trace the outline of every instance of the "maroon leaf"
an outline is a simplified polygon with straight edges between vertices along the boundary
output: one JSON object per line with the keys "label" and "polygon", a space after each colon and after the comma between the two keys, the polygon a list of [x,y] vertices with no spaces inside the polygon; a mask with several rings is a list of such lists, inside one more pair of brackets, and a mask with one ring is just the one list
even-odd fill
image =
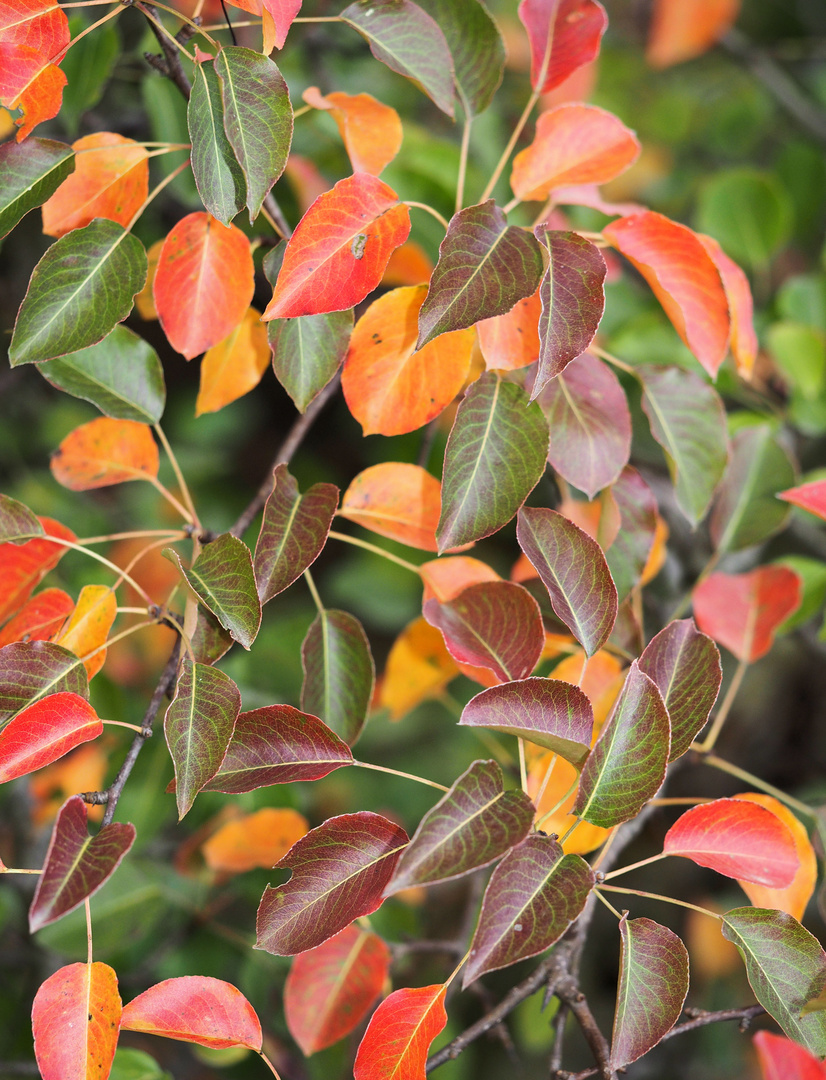
{"label": "maroon leaf", "polygon": [[449,652],[458,662],[491,668],[500,680],[522,679],[529,675],[538,661],[544,644],[544,632],[539,605],[523,587],[504,581],[482,583],[469,587],[452,600],[443,604],[434,599],[424,602],[423,613],[428,622],[442,631]]}
{"label": "maroon leaf", "polygon": [[618,600],[622,601],[639,581],[646,565],[655,540],[657,524],[657,502],[650,488],[634,468],[626,465],[612,489],[612,495],[620,516],[620,528],[614,541],[605,553],[607,563],[618,592]]}
{"label": "maroon leaf", "polygon": [[82,661],[67,649],[49,642],[39,641],[35,642],[15,642],[0,649],[0,725],[4,724],[36,701],[57,692],[71,692],[88,699],[89,694],[87,677]]}
{"label": "maroon leaf", "polygon": [[517,789],[505,791],[502,772],[496,761],[475,761],[457,780],[451,788],[423,819],[409,844],[402,854],[387,892],[392,893],[411,886],[452,879],[493,862],[525,837],[532,826],[535,813],[533,803],[523,791]]}
{"label": "maroon leaf", "polygon": [[610,636],[617,614],[617,592],[601,548],[591,537],[561,514],[545,508],[522,508],[517,518],[517,538],[520,546],[539,574],[549,593],[554,611],[591,656],[603,646]]}
{"label": "maroon leaf", "polygon": [[375,669],[369,642],[359,620],[344,611],[326,608],[315,617],[302,644],[302,662],[304,677],[302,685],[301,706],[306,711],[322,717],[327,726],[351,746],[358,738],[364,725],[372,696],[375,679]]}
{"label": "maroon leaf", "polygon": [[260,1022],[253,1008],[241,992],[231,984],[215,978],[203,976],[185,976],[165,980],[151,987],[124,1006],[121,1024],[122,1029],[149,1033],[217,1049],[244,1046],[260,1053],[263,1039]]}
{"label": "maroon leaf", "polygon": [[234,643],[232,638],[228,631],[224,629],[212,613],[205,607],[198,605],[196,628],[191,640],[193,655],[196,662],[211,665],[215,663],[231,648]]}
{"label": "maroon leaf", "polygon": [[459,723],[466,726],[483,727],[520,737],[553,751],[579,769],[590,751],[594,718],[590,700],[580,688],[564,681],[544,678],[529,678],[490,688],[479,693],[465,706]]}
{"label": "maroon leaf", "polygon": [[68,799],[60,809],[52,833],[44,865],[29,912],[29,926],[31,934],[66,915],[99,889],[116,869],[134,841],[135,830],[132,824],[114,823],[103,826],[94,837],[89,837],[87,830],[87,810],[82,798],[78,794]]}
{"label": "maroon leaf", "polygon": [[35,537],[44,536],[44,529],[42,524],[32,511],[22,503],[6,495],[0,494],[0,543],[10,542],[15,544],[19,544]]}
{"label": "maroon leaf", "polygon": [[292,869],[292,877],[284,886],[266,888],[258,910],[256,947],[278,955],[292,955],[312,949],[337,933],[355,919],[377,910],[408,836],[402,828],[380,815],[364,811],[332,818],[300,839],[276,866]]}
{"label": "maroon leaf", "polygon": [[36,770],[60,758],[76,746],[95,738],[102,733],[102,723],[95,711],[84,698],[74,693],[60,692],[38,700],[17,714],[0,733],[0,784]]}
{"label": "maroon leaf", "polygon": [[[601,4],[593,0],[522,0],[518,8],[519,17],[526,29],[531,46],[531,82],[535,91],[544,93],[563,82],[578,68],[594,59],[598,55],[601,38],[608,24],[607,16]],[[550,44],[550,57],[546,67],[543,60]]]}
{"label": "maroon leaf", "polygon": [[511,850],[494,871],[486,890],[463,981],[465,987],[486,972],[504,967],[542,952],[555,942],[580,913],[594,884],[594,875],[587,863],[578,855],[565,855],[555,839],[536,832]]}

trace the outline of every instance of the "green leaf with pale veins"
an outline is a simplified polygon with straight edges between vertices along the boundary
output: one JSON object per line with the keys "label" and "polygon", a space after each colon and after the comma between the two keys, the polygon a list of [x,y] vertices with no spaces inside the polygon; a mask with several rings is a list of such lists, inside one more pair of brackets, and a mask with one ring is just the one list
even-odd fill
{"label": "green leaf with pale veins", "polygon": [[116,222],[96,217],[88,226],[71,231],[52,244],[34,269],[25,298],[18,314],[9,351],[11,366],[53,359],[83,349],[100,341],[132,311],[135,295],[144,287],[147,274],[147,257],[141,242]]}
{"label": "green leaf with pale veins", "polygon": [[6,495],[0,494],[0,543],[10,542],[16,544],[23,543],[34,537],[44,535],[43,525],[32,511],[22,503]]}
{"label": "green leaf with pale veins", "polygon": [[88,348],[38,365],[38,370],[52,385],[65,392],[91,402],[106,416],[150,424],[159,422],[165,406],[166,392],[162,366],[156,351],[145,341],[127,327],[117,326],[101,342]]}
{"label": "green leaf with pale veins", "polygon": [[0,649],[0,728],[21,712],[44,697],[61,692],[74,693],[88,700],[89,695],[88,682],[83,662],[75,654],[60,646],[46,641],[15,642]]}
{"label": "green leaf with pale veins", "polygon": [[422,8],[408,0],[357,0],[342,11],[339,18],[356,30],[365,38],[373,55],[392,70],[412,80],[451,118],[454,114],[453,61],[445,36],[439,26]]}
{"label": "green leaf with pale veins", "polygon": [[485,372],[469,389],[459,408],[447,443],[442,480],[442,509],[437,531],[439,552],[471,542],[495,532],[511,519],[538,482],[544,471],[549,439],[547,423],[538,404],[529,402],[526,392],[514,383],[503,380],[496,372]]}
{"label": "green leaf with pale veins", "polygon": [[260,211],[264,199],[283,172],[288,156],[293,132],[293,115],[287,86],[276,64],[267,57],[252,50],[236,46],[227,46],[220,51],[215,61],[215,70],[220,81],[224,113],[224,129],[246,180],[246,202],[252,222]]}
{"label": "green leaf with pale veins", "polygon": [[224,533],[206,546],[190,568],[185,568],[177,552],[169,547],[162,553],[176,565],[197,597],[215,616],[219,622],[245,649],[249,649],[257,634],[261,619],[261,610],[250,551],[243,542],[229,533]]}
{"label": "green leaf with pale veins", "polygon": [[188,127],[192,146],[191,163],[196,185],[204,206],[211,215],[227,226],[245,204],[246,181],[224,128],[224,107],[221,95],[221,86],[213,61],[204,61],[196,65],[187,115]]}
{"label": "green leaf with pale veins", "polygon": [[375,669],[368,639],[358,619],[343,611],[326,608],[318,614],[309,629],[302,644],[302,662],[304,673],[301,696],[301,708],[321,718],[330,729],[351,746],[358,739],[367,717],[375,679]]}
{"label": "green leaf with pale veins", "polygon": [[540,284],[544,269],[541,246],[528,231],[508,224],[504,213],[491,199],[481,204],[465,208],[453,216],[439,250],[439,257],[430,280],[428,291],[419,313],[418,348],[443,333],[473,326],[479,320],[505,314],[520,300],[532,295]]}
{"label": "green leaf with pale veins", "polygon": [[30,210],[43,204],[75,168],[75,155],[71,147],[61,142],[30,137],[20,144],[14,141],[4,143],[0,148],[0,237],[7,235]]}
{"label": "green leaf with pale veins", "polygon": [[505,57],[504,43],[496,25],[480,0],[416,0],[417,4],[436,22],[443,33],[453,59],[456,88],[467,117],[472,117],[485,110],[489,105],[502,80]]}

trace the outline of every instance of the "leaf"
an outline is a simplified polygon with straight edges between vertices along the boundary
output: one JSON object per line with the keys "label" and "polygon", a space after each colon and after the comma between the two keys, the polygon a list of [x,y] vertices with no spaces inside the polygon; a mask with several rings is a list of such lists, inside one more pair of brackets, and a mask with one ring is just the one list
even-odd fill
{"label": "leaf", "polygon": [[525,838],[533,823],[534,807],[527,795],[519,789],[505,791],[503,773],[496,761],[474,761],[454,783],[451,788],[425,816],[402,855],[387,890],[388,894],[413,886],[454,879],[493,862]]}
{"label": "leaf", "polygon": [[223,120],[225,132],[246,180],[246,202],[252,223],[259,213],[264,200],[286,166],[293,130],[293,115],[287,86],[276,64],[265,55],[235,45],[222,47],[215,61],[215,71],[220,83],[224,114]]}
{"label": "leaf", "polygon": [[77,603],[66,624],[56,638],[55,643],[71,651],[83,660],[88,679],[91,680],[104,664],[107,650],[103,648],[117,613],[117,599],[112,588],[101,585],[85,585],[81,590]]}
{"label": "leaf", "polygon": [[793,504],[821,518],[826,520],[826,480],[819,480],[788,489],[778,493],[777,497]]}
{"label": "leaf", "polygon": [[572,812],[592,824],[608,828],[635,817],[645,803],[654,796],[662,784],[669,755],[669,718],[659,690],[654,682],[640,670],[636,660],[631,666],[624,686],[611,717],[603,729],[583,769],[577,799]]}
{"label": "leaf", "polygon": [[472,117],[487,109],[501,82],[505,60],[505,47],[496,24],[482,4],[476,0],[417,0],[417,5],[434,19],[444,35],[453,60],[456,89],[466,116]]}
{"label": "leaf", "polygon": [[729,307],[731,326],[730,348],[738,373],[743,377],[750,380],[758,350],[758,342],[753,323],[753,301],[749,280],[744,272],[722,249],[715,239],[698,233],[699,239],[712,259],[720,274]]}
{"label": "leaf", "polygon": [[620,604],[638,583],[644,583],[651,558],[655,556],[658,535],[663,545],[668,534],[661,535],[662,523],[658,513],[657,502],[651,489],[634,468],[626,466],[611,489],[611,495],[620,516],[620,528],[614,541],[604,554],[618,593]]}
{"label": "leaf", "polygon": [[558,940],[583,909],[594,883],[594,875],[587,863],[577,855],[565,855],[555,838],[535,832],[510,851],[495,869],[487,886],[463,979],[465,987],[487,972],[501,968],[542,952]]}
{"label": "leaf", "polygon": [[84,698],[75,693],[58,692],[34,701],[11,719],[0,732],[0,783],[28,774],[58,759],[76,746],[95,738],[103,732],[102,723],[95,711]]}
{"label": "leaf", "polygon": [[202,853],[209,869],[215,872],[235,874],[256,868],[269,869],[288,852],[295,842],[308,832],[309,827],[305,818],[294,809],[265,807],[250,814],[228,821],[207,839],[202,846]]}
{"label": "leaf", "polygon": [[819,1058],[826,1054],[826,1012],[814,1012],[801,1017],[801,1011],[807,1002],[818,995],[826,983],[826,956],[818,941],[791,916],[774,910],[744,907],[731,910],[723,916],[722,934],[736,945],[744,961],[749,982],[757,1000],[778,1023],[786,1034]]}
{"label": "leaf", "polygon": [[639,669],[653,680],[659,689],[669,714],[671,729],[670,762],[686,752],[707,721],[718,695],[722,677],[722,671],[719,652],[711,638],[698,631],[693,618],[671,622],[650,641],[639,659]]}
{"label": "leaf", "polygon": [[[63,143],[52,140],[31,138],[22,143],[11,141],[0,146],[0,237],[7,235],[30,210],[41,205],[48,199],[75,167],[75,158],[72,149]],[[61,11],[56,6],[53,11]]]}
{"label": "leaf", "polygon": [[445,37],[437,23],[418,5],[407,0],[357,0],[342,11],[338,17],[356,30],[366,39],[373,56],[392,70],[410,79],[426,93],[442,111],[452,118],[454,114],[453,99],[453,62]]}
{"label": "leaf", "polygon": [[338,92],[322,95],[317,87],[310,87],[303,92],[303,100],[314,108],[330,112],[339,130],[354,171],[379,176],[386,166],[397,154],[401,146],[403,134],[401,120],[396,110],[380,102],[370,94],[363,93],[355,95]]}
{"label": "leaf", "polygon": [[157,445],[148,426],[131,420],[118,420],[102,417],[75,428],[64,440],[52,455],[50,465],[55,479],[69,490],[82,491],[133,480],[157,478],[159,466],[159,455]]}
{"label": "leaf", "polygon": [[195,412],[196,417],[206,413],[215,412],[244,395],[257,386],[270,363],[270,351],[267,334],[267,329],[260,319],[260,313],[250,306],[241,321],[223,341],[207,350],[201,361],[200,383]]}
{"label": "leaf", "polygon": [[[602,5],[594,0],[521,0],[518,10],[519,17],[527,31],[531,50],[531,83],[536,93],[545,93],[566,80],[574,71],[593,60],[599,52],[601,38],[608,24],[608,18]],[[550,42],[550,56],[546,67],[543,61]]]}
{"label": "leaf", "polygon": [[0,543],[9,543],[18,545],[35,537],[40,537],[44,535],[43,525],[30,509],[21,502],[0,493]]}
{"label": "leaf", "polygon": [[155,349],[125,326],[116,326],[101,342],[87,348],[38,365],[39,372],[54,386],[67,393],[91,402],[108,417],[150,424],[159,422],[164,410],[166,393],[162,366]]}
{"label": "leaf", "polygon": [[104,131],[85,136],[72,144],[75,155],[75,168],[43,206],[43,231],[46,235],[59,237],[76,228],[83,228],[97,218],[112,220],[126,228],[147,199],[149,171],[147,150],[133,140],[111,132]]}
{"label": "leaf", "polygon": [[723,37],[736,20],[740,7],[740,0],[655,0],[645,58],[654,68],[663,68],[686,61],[704,53]]}
{"label": "leaf", "polygon": [[486,689],[477,695],[465,706],[459,724],[487,728],[518,737],[554,752],[578,768],[583,764],[590,751],[594,717],[590,701],[579,687],[557,679],[530,678]]}
{"label": "leaf", "polygon": [[254,285],[254,270],[249,240],[236,226],[226,227],[206,213],[197,211],[186,216],[167,235],[160,254],[153,286],[154,299],[161,325],[172,347],[189,359],[222,342],[243,319],[252,301]]}
{"label": "leaf", "polygon": [[388,948],[378,936],[352,924],[320,946],[295,957],[284,987],[284,1011],[288,1029],[306,1057],[333,1044],[360,1025],[370,1007],[381,992],[389,973],[391,955]]}
{"label": "leaf", "polygon": [[371,531],[417,548],[434,552],[437,548],[435,536],[441,504],[440,483],[421,466],[397,462],[384,462],[359,472],[344,494],[339,514]]}
{"label": "leaf", "polygon": [[100,962],[76,963],[61,968],[42,983],[35,996],[32,1011],[35,1055],[42,1080],[86,1080],[93,1076],[103,1078],[108,1077],[115,1052],[121,1017],[121,1005],[116,974],[112,968]]}
{"label": "leaf", "polygon": [[801,585],[799,576],[787,567],[776,565],[759,567],[749,573],[733,575],[716,572],[695,587],[692,597],[695,618],[700,629],[731,652],[742,662],[753,663],[770,651],[775,632],[785,619],[797,609],[800,603]]}
{"label": "leaf", "polygon": [[447,333],[417,350],[417,318],[427,290],[425,285],[394,289],[375,301],[355,324],[342,374],[342,390],[349,409],[362,426],[364,435],[379,433],[388,436],[415,430],[437,417],[461,391],[469,373],[475,334],[473,328]]}
{"label": "leaf", "polygon": [[89,837],[87,831],[87,810],[82,798],[76,795],[68,799],[60,809],[52,833],[42,872],[29,911],[29,929],[32,933],[68,914],[99,889],[115,871],[135,840],[135,830],[132,824],[114,823],[103,826],[95,836]]}
{"label": "leaf", "polygon": [[75,606],[71,597],[60,589],[50,588],[38,593],[25,602],[14,617],[7,622],[0,632],[0,647],[15,642],[29,642],[51,639],[60,629]]}
{"label": "leaf", "polygon": [[763,1080],[824,1080],[826,1069],[822,1063],[806,1050],[795,1042],[767,1031],[759,1031],[753,1037],[752,1041],[757,1050],[761,1068]]}
{"label": "leaf", "polygon": [[258,597],[251,555],[246,545],[230,533],[224,533],[205,546],[191,567],[185,568],[174,549],[168,549],[186,580],[199,599],[215,616],[219,622],[242,647],[249,650],[257,634],[261,620],[261,607]]}
{"label": "leaf", "polygon": [[356,918],[372,913],[379,907],[401,851],[409,839],[402,828],[380,815],[364,811],[331,818],[299,840],[277,866],[291,868],[292,876],[286,884],[276,888],[267,886],[258,909],[256,947],[277,955],[292,955],[316,947],[341,930]]}
{"label": "leaf", "polygon": [[477,559],[462,555],[443,557],[421,564],[419,570],[424,587],[423,594],[423,602],[433,598],[442,603],[456,598],[468,586],[485,582],[500,581],[500,577],[493,568]]}
{"label": "leaf", "polygon": [[391,253],[406,240],[410,230],[409,212],[390,187],[369,174],[357,173],[338,182],[332,190],[319,196],[298,224],[286,247],[283,265],[276,284],[273,297],[262,318],[266,320],[347,310],[363,300],[380,282]]}
{"label": "leaf", "polygon": [[428,1051],[432,1043],[448,1022],[444,1002],[447,986],[442,984],[417,988],[402,988],[391,993],[379,1006],[373,1015],[358,1049],[354,1066],[354,1080],[417,1080],[424,1075]]}
{"label": "leaf", "polygon": [[520,300],[506,314],[488,319],[480,320],[476,325],[478,343],[484,358],[486,370],[515,370],[535,362],[539,356],[539,320],[541,313],[541,302],[538,290],[531,296]]}
{"label": "leaf", "polygon": [[721,553],[739,550],[761,542],[783,527],[791,510],[774,497],[795,480],[795,468],[787,453],[773,435],[769,424],[744,428],[733,436],[731,450],[731,458],[718,492],[710,519],[710,530],[715,549]]}
{"label": "leaf", "polygon": [[302,665],[304,673],[301,697],[302,709],[321,717],[332,731],[351,746],[358,739],[366,719],[373,693],[375,670],[369,642],[359,620],[344,611],[325,609],[316,616],[302,643]]}
{"label": "leaf", "polygon": [[514,157],[511,176],[511,188],[520,200],[545,201],[556,187],[586,184],[604,184],[618,176],[633,164],[640,152],[640,145],[634,133],[613,114],[596,106],[577,103],[566,103],[541,113],[537,120],[534,141]]}
{"label": "leaf", "polygon": [[78,658],[66,649],[46,641],[28,642],[18,642],[5,646],[0,652],[0,725],[4,725],[37,702],[51,695],[59,693],[66,693],[88,699],[88,682],[84,667]]}
{"label": "leaf", "polygon": [[223,761],[218,771],[203,789],[238,794],[274,784],[318,779],[353,760],[351,750],[317,717],[305,714],[288,705],[274,705],[240,713]]}
{"label": "leaf", "polygon": [[0,18],[0,40],[9,44],[26,46],[39,52],[48,60],[64,50],[70,39],[68,23],[65,13],[53,0],[5,0]]}
{"label": "leaf", "polygon": [[620,973],[611,1050],[611,1067],[619,1069],[637,1060],[658,1044],[680,1017],[689,986],[689,964],[688,953],[680,938],[669,929],[647,918],[628,920],[626,911],[619,923],[621,938]]}
{"label": "leaf", "polygon": [[323,549],[338,505],[339,492],[335,485],[324,483],[314,484],[303,496],[285,463],[276,466],[273,476],[273,488],[265,504],[263,518],[255,550],[254,569],[258,594],[262,605],[290,586],[315,560]]}
{"label": "leaf", "polygon": [[631,418],[626,397],[619,381],[608,366],[587,352],[575,358],[535,396],[544,414],[551,432],[551,441],[548,459],[553,468],[566,480],[593,499],[597,492],[616,482],[629,458],[631,445]]}
{"label": "leaf", "polygon": [[269,321],[267,329],[272,356],[273,369],[278,380],[287,392],[300,412],[304,412],[308,406],[333,377],[340,366],[346,354],[353,326],[352,310]]}
{"label": "leaf", "polygon": [[54,117],[60,111],[63,89],[67,81],[66,75],[58,66],[48,63],[48,59],[39,50],[26,45],[15,45],[4,41],[0,43],[0,103],[10,110],[22,110],[22,114],[13,121],[18,127],[17,142],[27,137],[37,124]]}
{"label": "leaf", "polygon": [[730,333],[730,322],[728,302],[717,267],[698,236],[687,228],[651,210],[612,221],[603,231],[605,238],[630,261],[646,280],[680,336],[710,376],[714,378],[727,353]]}
{"label": "leaf", "polygon": [[[437,533],[439,553],[492,534],[509,522],[543,475],[548,447],[547,425],[538,404],[528,402],[528,395],[516,384],[502,380],[495,372],[485,372],[469,389],[458,410],[446,447],[442,486],[442,510]],[[503,460],[509,461],[507,470],[500,466]]]}
{"label": "leaf", "polygon": [[505,214],[491,199],[481,204],[465,208],[453,216],[439,250],[439,255],[419,317],[419,349],[440,334],[473,326],[478,320],[504,314],[520,300],[533,294],[540,282],[544,270],[540,246],[529,232],[516,226],[509,226]]}
{"label": "leaf", "polygon": [[197,189],[206,210],[223,225],[228,226],[237,213],[244,207],[246,200],[246,181],[224,128],[225,119],[220,80],[212,60],[203,60],[196,64],[187,113],[188,129],[192,146],[191,163]]}
{"label": "leaf", "polygon": [[420,616],[404,628],[391,647],[379,685],[379,706],[388,710],[391,721],[399,720],[424,700],[438,696],[448,683],[458,672],[458,668],[447,650],[441,633]]}
{"label": "leaf", "polygon": [[[66,551],[66,547],[44,537],[37,537],[22,544],[8,542],[0,547],[0,620],[4,620],[24,603],[44,576],[55,567]],[[43,517],[38,519],[50,536],[72,541],[76,539],[75,534],[60,523],[50,518]]]}
{"label": "leaf", "polygon": [[241,693],[231,678],[216,668],[184,659],[177,684],[175,696],[165,713],[164,732],[175,769],[177,806],[180,820],[189,811],[197,794],[207,782],[215,777],[224,760],[241,707]]}
{"label": "leaf", "polygon": [[769,810],[755,803],[732,799],[720,799],[695,806],[681,815],[665,836],[663,848],[665,854],[683,856],[729,877],[740,878],[774,888],[784,888],[791,883],[799,866],[794,840],[787,826]]}
{"label": "leaf", "polygon": [[140,241],[115,222],[99,219],[60,238],[46,252],[33,271],[27,292],[17,317],[9,353],[12,366],[51,359],[81,350],[100,341],[131,312],[135,295],[142,289],[147,273],[146,253]]}
{"label": "leaf", "polygon": [[218,1049],[241,1045],[260,1053],[263,1039],[260,1022],[254,1010],[242,993],[228,982],[205,976],[184,976],[165,980],[152,986],[123,1007],[121,1030],[139,1031]]}
{"label": "leaf", "polygon": [[194,660],[198,663],[212,665],[229,651],[234,643],[230,634],[221,625],[212,613],[206,607],[198,605],[196,627],[191,642]]}
{"label": "leaf", "polygon": [[617,614],[616,590],[600,546],[582,530],[556,511],[540,508],[522,508],[517,519],[517,538],[520,546],[539,574],[549,593],[554,611],[591,657],[603,646],[610,636]]}
{"label": "leaf", "polygon": [[725,470],[728,457],[725,414],[720,397],[712,387],[694,373],[680,369],[642,365],[635,370],[643,385],[643,409],[648,417],[652,434],[663,448],[675,486],[678,505],[691,523],[696,524],[702,519]]}

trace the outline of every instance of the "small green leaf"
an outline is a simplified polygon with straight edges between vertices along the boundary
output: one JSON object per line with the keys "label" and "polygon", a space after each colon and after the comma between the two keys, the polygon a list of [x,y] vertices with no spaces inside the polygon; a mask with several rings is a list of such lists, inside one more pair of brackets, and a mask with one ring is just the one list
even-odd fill
{"label": "small green leaf", "polygon": [[245,177],[224,129],[224,107],[221,95],[221,86],[213,61],[204,61],[196,65],[187,116],[192,149],[191,156],[192,170],[204,207],[218,220],[226,226],[245,205],[246,187]]}
{"label": "small green leaf", "polygon": [[343,611],[331,609],[320,612],[312,623],[302,644],[302,662],[304,673],[301,696],[301,709],[319,717],[342,739],[351,745],[358,739],[366,719],[373,690],[375,670],[369,643],[361,624],[355,617]]}
{"label": "small green leaf", "polygon": [[[67,76],[67,87],[60,112],[60,118],[72,136],[76,135],[82,115],[99,102],[121,52],[121,40],[113,21],[109,21],[76,41],[60,61],[60,66]],[[73,39],[91,24],[91,18],[70,18],[70,31]]]}
{"label": "small green leaf", "polygon": [[770,259],[788,239],[793,221],[793,208],[787,191],[774,175],[747,168],[738,168],[719,173],[708,181],[701,189],[698,208],[698,224],[700,231],[708,233],[716,239],[731,258],[750,267],[765,267]]}
{"label": "small green leaf", "polygon": [[44,203],[75,168],[75,156],[70,146],[55,141],[30,137],[20,144],[13,140],[0,146],[0,238],[10,232],[26,213]]}

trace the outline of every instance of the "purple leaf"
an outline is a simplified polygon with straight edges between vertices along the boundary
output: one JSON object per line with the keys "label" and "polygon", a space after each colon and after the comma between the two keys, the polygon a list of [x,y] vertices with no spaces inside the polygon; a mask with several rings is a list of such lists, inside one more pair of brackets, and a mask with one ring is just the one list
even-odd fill
{"label": "purple leaf", "polygon": [[392,893],[408,887],[456,878],[493,862],[525,837],[533,824],[535,808],[526,794],[518,789],[505,791],[502,772],[496,761],[475,761],[457,780],[451,788],[423,819],[409,844],[402,854],[387,892]]}
{"label": "purple leaf", "polygon": [[580,688],[564,681],[544,678],[528,678],[487,689],[478,694],[465,706],[459,723],[466,726],[483,727],[522,738],[553,751],[579,769],[590,751],[594,718],[591,702]]}
{"label": "purple leaf", "polygon": [[521,548],[538,572],[549,593],[554,611],[591,657],[609,638],[617,613],[617,592],[601,548],[591,537],[561,514],[545,508],[524,508],[519,513],[517,521],[517,538]]}
{"label": "purple leaf", "polygon": [[575,232],[550,231],[545,223],[535,229],[536,237],[548,248],[549,262],[540,284],[542,311],[539,322],[540,353],[532,397],[536,398],[549,381],[559,375],[567,365],[586,350],[592,343],[604,311],[604,283],[607,267],[601,252],[592,243]]}
{"label": "purple leaf", "polygon": [[228,652],[234,643],[230,633],[224,629],[212,613],[202,605],[198,605],[196,626],[191,641],[193,655],[196,662],[211,665],[215,663]]}
{"label": "purple leaf", "polygon": [[439,250],[439,257],[431,278],[426,298],[420,310],[418,348],[443,333],[473,326],[477,321],[507,313],[518,301],[532,295],[539,285],[544,270],[540,245],[529,232],[516,226],[509,226],[505,214],[491,199],[484,203],[465,208],[453,216]]}
{"label": "purple leaf", "polygon": [[219,669],[184,659],[174,698],[167,710],[164,721],[164,733],[175,768],[177,805],[180,819],[188,812],[197,794],[218,771],[228,747],[241,706],[241,695],[235,682]]}
{"label": "purple leaf", "polygon": [[486,890],[463,981],[465,987],[487,972],[501,968],[542,952],[557,941],[582,910],[594,883],[594,875],[587,863],[578,855],[565,855],[555,839],[535,832],[509,852],[494,871]]}
{"label": "purple leaf", "polygon": [[692,618],[671,622],[649,642],[639,660],[639,669],[653,680],[659,689],[669,714],[671,729],[670,762],[685,753],[707,721],[718,694],[722,677],[722,673],[719,650],[711,638],[698,630]]}
{"label": "purple leaf", "polygon": [[433,598],[423,605],[424,617],[441,631],[450,654],[460,663],[489,667],[501,681],[526,678],[540,658],[545,638],[539,606],[525,588],[509,582],[497,581],[470,586],[450,602],[440,603]]}
{"label": "purple leaf", "polygon": [[349,745],[356,742],[364,725],[372,696],[375,678],[375,669],[369,643],[359,620],[344,611],[326,608],[315,617],[302,644],[302,664],[304,672],[301,697],[302,709],[322,718],[328,727]]}
{"label": "purple leaf", "polygon": [[15,544],[19,544],[35,537],[44,535],[44,527],[31,510],[22,503],[10,497],[0,494],[0,543],[10,542]]}
{"label": "purple leaf", "polygon": [[132,824],[114,823],[103,826],[93,838],[87,834],[87,810],[82,798],[77,794],[68,799],[60,809],[52,833],[45,861],[29,912],[29,928],[32,933],[66,915],[98,890],[113,873],[134,841],[135,829]]}
{"label": "purple leaf", "polygon": [[659,789],[664,779],[670,744],[669,718],[659,690],[652,680],[640,671],[636,661],[631,666],[625,684],[611,716],[600,735],[582,771],[578,796],[572,812],[590,823],[608,828],[635,817],[642,807]]}
{"label": "purple leaf", "polygon": [[333,377],[341,365],[346,355],[353,326],[353,310],[349,310],[272,320],[267,324],[268,338],[272,353],[272,366],[277,379],[287,392],[300,412],[304,412],[308,406]]}
{"label": "purple leaf", "polygon": [[273,489],[266,502],[254,558],[254,569],[259,598],[263,604],[292,584],[314,561],[324,547],[338,504],[339,490],[334,485],[325,483],[315,484],[302,497],[295,480],[289,472],[286,464],[279,464],[274,471]]}
{"label": "purple leaf", "polygon": [[376,813],[360,812],[331,818],[296,842],[276,867],[290,867],[293,875],[285,885],[265,889],[258,911],[256,948],[278,955],[294,955],[316,947],[358,918],[371,913],[379,907],[402,850],[408,841],[407,833],[399,826]]}
{"label": "purple leaf", "polygon": [[447,443],[442,480],[442,509],[437,531],[440,552],[474,541],[495,532],[510,520],[539,481],[544,471],[548,447],[548,425],[537,403],[529,404],[526,392],[514,383],[503,380],[496,372],[486,372],[469,389],[460,405]]}
{"label": "purple leaf", "polygon": [[652,491],[636,470],[627,465],[612,488],[612,494],[621,519],[619,531],[614,541],[605,554],[621,603],[639,581],[646,564],[655,540],[657,519],[657,503]]}
{"label": "purple leaf", "polygon": [[240,793],[275,784],[318,779],[353,760],[349,748],[317,717],[305,714],[288,705],[273,705],[242,713],[238,717],[233,735],[220,769],[202,790]]}
{"label": "purple leaf", "polygon": [[0,726],[4,725],[19,713],[40,699],[55,693],[64,692],[75,693],[88,700],[89,694],[87,677],[82,661],[73,653],[62,647],[45,641],[11,643],[0,650]]}
{"label": "purple leaf", "polygon": [[681,1013],[689,985],[688,953],[680,938],[670,930],[645,917],[628,921],[626,911],[619,923],[621,938],[620,972],[611,1051],[611,1065],[613,1069],[620,1069],[641,1057],[656,1045],[675,1024]]}

